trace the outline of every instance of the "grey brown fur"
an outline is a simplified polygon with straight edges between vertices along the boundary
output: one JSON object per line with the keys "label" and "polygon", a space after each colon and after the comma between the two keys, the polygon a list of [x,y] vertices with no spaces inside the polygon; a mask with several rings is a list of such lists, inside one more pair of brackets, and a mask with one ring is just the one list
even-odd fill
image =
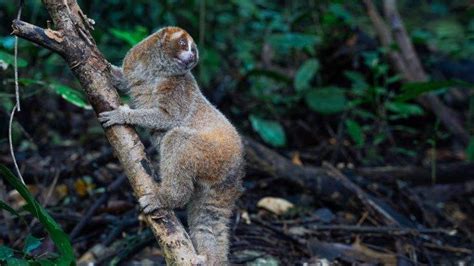
{"label": "grey brown fur", "polygon": [[142,126],[151,130],[154,144],[159,151],[160,157],[160,175],[163,181],[152,191],[138,200],[145,213],[149,213],[161,208],[172,209],[187,206],[190,234],[197,252],[205,257],[207,265],[223,265],[228,264],[227,258],[229,245],[228,224],[235,202],[242,190],[241,179],[243,175],[243,149],[240,136],[231,124],[202,94],[190,70],[197,64],[198,56],[196,47],[191,37],[182,29],[175,27],[166,27],[151,35],[131,49],[125,57],[122,68],[114,68],[112,72],[116,78],[117,86],[122,87],[126,86],[131,97],[133,109],[123,106],[113,111],[100,113],[99,118],[104,125],[127,124]]}

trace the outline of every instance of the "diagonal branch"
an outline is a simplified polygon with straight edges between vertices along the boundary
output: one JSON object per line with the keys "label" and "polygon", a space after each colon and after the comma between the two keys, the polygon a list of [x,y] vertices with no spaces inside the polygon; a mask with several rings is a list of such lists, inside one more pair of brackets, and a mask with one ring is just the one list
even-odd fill
{"label": "diagonal branch", "polygon": [[[95,112],[99,113],[117,108],[120,104],[120,99],[111,82],[110,65],[104,58],[96,46],[89,31],[91,27],[90,22],[80,9],[75,0],[43,0],[57,30],[45,29],[17,20],[13,21],[14,34],[38,44],[60,54],[66,61],[74,74],[80,82]],[[136,197],[140,197],[150,192],[150,188],[158,181],[159,177],[155,175],[149,160],[146,155],[144,147],[135,130],[129,126],[118,125],[105,129],[105,134],[124,169]],[[160,210],[150,215],[146,215],[146,220],[164,252],[166,260],[169,265],[191,265],[196,258],[196,252],[188,235],[172,210]]]}
{"label": "diagonal branch", "polygon": [[64,50],[62,44],[63,39],[62,32],[49,29],[45,29],[20,20],[14,20],[12,24],[13,31],[12,34],[42,46],[59,54],[64,55]]}

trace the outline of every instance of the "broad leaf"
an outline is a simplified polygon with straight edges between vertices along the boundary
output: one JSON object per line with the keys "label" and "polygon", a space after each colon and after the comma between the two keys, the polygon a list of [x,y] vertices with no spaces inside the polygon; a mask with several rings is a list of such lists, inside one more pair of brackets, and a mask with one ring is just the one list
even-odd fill
{"label": "broad leaf", "polygon": [[324,87],[326,88],[314,89],[310,91],[306,95],[305,100],[308,106],[313,110],[319,113],[324,114],[333,114],[341,112],[346,108],[347,102],[346,96],[344,91],[340,88],[336,87]]}
{"label": "broad leaf", "polygon": [[249,119],[253,128],[260,136],[265,142],[273,146],[278,147],[284,146],[286,143],[286,136],[283,128],[280,123],[276,121],[263,119],[258,117],[254,115],[250,115]]}
{"label": "broad leaf", "polygon": [[362,147],[364,145],[365,141],[365,137],[361,127],[357,122],[351,119],[349,119],[345,121],[345,125],[347,129],[348,133],[352,139],[356,144],[358,147]]}
{"label": "broad leaf", "polygon": [[0,165],[0,175],[13,187],[14,187],[27,203],[25,207],[34,217],[36,217],[45,228],[52,240],[55,244],[61,256],[56,261],[56,265],[71,265],[75,260],[75,259],[71,243],[68,237],[61,228],[42,206],[37,202],[28,190],[26,186],[3,165]]}
{"label": "broad leaf", "polygon": [[296,91],[302,91],[308,88],[309,88],[310,82],[318,71],[320,66],[318,60],[316,59],[307,59],[303,64],[298,70],[295,77],[294,84]]}
{"label": "broad leaf", "polygon": [[92,109],[92,108],[88,103],[85,96],[82,92],[61,84],[52,84],[51,87],[54,91],[56,93],[62,97],[62,98],[71,103],[77,106],[88,110]]}

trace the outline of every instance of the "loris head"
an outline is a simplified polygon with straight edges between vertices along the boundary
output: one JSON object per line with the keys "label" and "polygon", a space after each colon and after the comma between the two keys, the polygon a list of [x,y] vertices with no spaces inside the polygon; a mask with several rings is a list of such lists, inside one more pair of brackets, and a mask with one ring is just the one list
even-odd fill
{"label": "loris head", "polygon": [[151,56],[155,58],[154,62],[149,62],[152,64],[156,64],[160,71],[172,75],[182,75],[194,68],[197,64],[199,59],[199,53],[192,37],[184,30],[178,27],[165,27],[150,36],[149,41],[156,43],[150,47]]}
{"label": "loris head", "polygon": [[178,27],[165,27],[154,33],[131,49],[124,61],[124,72],[147,72],[151,71],[155,73],[169,75],[181,75],[186,73],[197,65],[199,57],[196,45],[192,37],[184,30]]}

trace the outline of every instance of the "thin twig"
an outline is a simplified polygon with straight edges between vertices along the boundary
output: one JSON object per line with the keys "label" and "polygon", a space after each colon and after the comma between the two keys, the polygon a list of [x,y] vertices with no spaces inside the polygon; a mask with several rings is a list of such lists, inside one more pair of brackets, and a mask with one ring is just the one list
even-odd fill
{"label": "thin twig", "polygon": [[26,185],[24,180],[21,174],[20,170],[18,166],[14,152],[12,138],[12,125],[15,111],[17,110],[17,104],[15,104],[10,115],[9,124],[9,133],[8,131],[9,137],[9,142],[10,152],[16,171],[18,176],[24,185]]}
{"label": "thin twig", "polygon": [[51,184],[46,196],[44,200],[43,205],[45,207],[47,207],[48,204],[51,196],[55,188],[60,175],[60,170],[56,170],[56,171],[52,184]]}
{"label": "thin twig", "polygon": [[369,226],[347,225],[310,225],[308,230],[315,231],[339,231],[356,233],[361,234],[361,233],[370,234],[387,234],[396,236],[405,235],[435,234],[442,234],[450,236],[454,236],[458,232],[454,229],[419,229],[403,227],[385,226]]}
{"label": "thin twig", "polygon": [[118,189],[127,179],[128,178],[124,175],[123,175],[117,179],[107,187],[106,191],[99,197],[87,211],[85,215],[84,215],[79,223],[75,226],[70,234],[70,238],[73,239],[77,237],[81,231],[86,225],[95,213],[99,207],[103,205],[108,199],[110,195],[110,193]]}
{"label": "thin twig", "polygon": [[[20,104],[19,84],[18,71],[18,36],[15,36],[14,55],[14,72],[15,86],[16,104],[18,112],[21,111]],[[20,20],[24,0],[20,0],[20,3],[17,15],[17,20]]]}

